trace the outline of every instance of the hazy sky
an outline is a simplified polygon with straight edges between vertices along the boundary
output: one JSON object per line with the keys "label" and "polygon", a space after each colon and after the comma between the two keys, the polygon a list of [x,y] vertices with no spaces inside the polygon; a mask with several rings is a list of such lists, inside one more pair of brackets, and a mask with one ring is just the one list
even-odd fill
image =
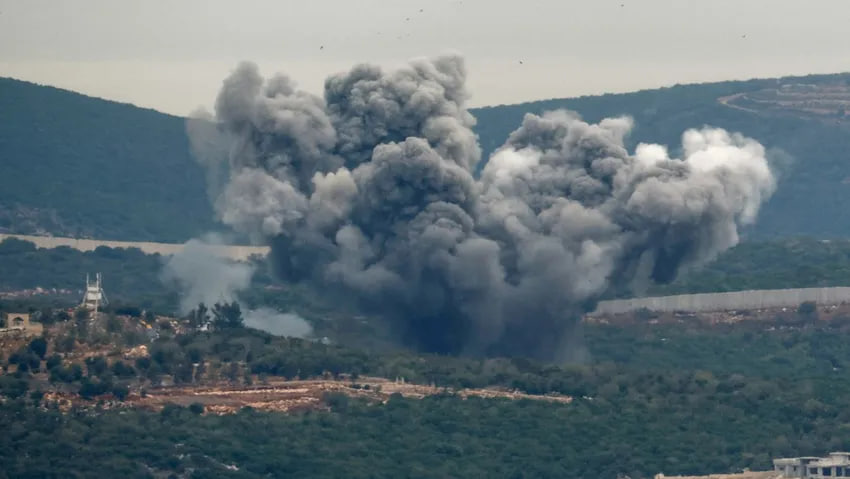
{"label": "hazy sky", "polygon": [[473,106],[637,89],[689,82],[850,70],[850,0],[311,0],[307,1],[211,0],[0,0],[0,74],[184,115],[199,106],[211,106],[223,77],[242,59],[254,60],[264,73],[286,72],[306,89],[320,94],[325,76],[364,61],[391,66],[411,58],[455,50],[466,55]]}

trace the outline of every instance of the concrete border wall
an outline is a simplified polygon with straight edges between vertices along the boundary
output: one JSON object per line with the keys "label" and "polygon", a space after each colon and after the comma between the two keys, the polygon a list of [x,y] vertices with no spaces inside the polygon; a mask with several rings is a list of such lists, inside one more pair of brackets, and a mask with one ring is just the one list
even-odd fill
{"label": "concrete border wall", "polygon": [[[101,245],[112,248],[137,248],[148,254],[159,254],[165,256],[172,255],[182,250],[184,244],[145,242],[114,241],[70,238],[64,237],[52,237],[11,234],[0,234],[0,243],[8,238],[15,238],[33,243],[39,248],[51,249],[61,246],[67,246],[80,251],[92,251]],[[252,255],[266,256],[269,252],[269,247],[244,246],[209,245],[210,254],[239,261],[247,260]]]}
{"label": "concrete border wall", "polygon": [[766,290],[754,290],[733,292],[694,294],[601,301],[597,306],[595,313],[602,314],[613,314],[630,312],[644,308],[654,311],[667,312],[680,311],[693,312],[794,307],[805,301],[813,301],[823,305],[830,305],[850,302],[850,287],[831,287],[827,288],[813,288]]}

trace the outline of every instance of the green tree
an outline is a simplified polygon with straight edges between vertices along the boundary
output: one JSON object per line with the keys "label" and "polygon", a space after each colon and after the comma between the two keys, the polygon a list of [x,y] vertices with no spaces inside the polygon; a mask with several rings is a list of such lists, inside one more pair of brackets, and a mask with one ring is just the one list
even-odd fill
{"label": "green tree", "polygon": [[86,358],[85,362],[89,376],[102,376],[108,369],[108,364],[106,360],[103,356],[95,356],[93,357]]}
{"label": "green tree", "polygon": [[197,307],[191,311],[188,317],[189,321],[191,327],[195,329],[200,329],[205,327],[209,325],[210,321],[209,310],[202,301]]}
{"label": "green tree", "polygon": [[817,313],[817,304],[812,301],[806,301],[799,304],[797,309],[797,313],[803,316],[811,316]]}
{"label": "green tree", "polygon": [[62,365],[62,358],[57,354],[53,354],[47,359],[46,363],[46,367],[49,371],[53,369]]}
{"label": "green tree", "polygon": [[36,354],[40,359],[44,359],[46,354],[48,345],[46,339],[43,337],[39,337],[30,341],[28,346],[29,350]]}
{"label": "green tree", "polygon": [[7,375],[0,375],[0,396],[5,396],[14,399],[22,396],[28,391],[28,382],[24,379],[14,377]]}
{"label": "green tree", "polygon": [[235,301],[231,303],[216,303],[213,308],[213,327],[218,330],[240,328],[244,326],[244,322],[239,304],[239,303]]}
{"label": "green tree", "polygon": [[129,393],[129,387],[125,384],[118,384],[113,387],[111,392],[114,397],[120,401],[124,401]]}

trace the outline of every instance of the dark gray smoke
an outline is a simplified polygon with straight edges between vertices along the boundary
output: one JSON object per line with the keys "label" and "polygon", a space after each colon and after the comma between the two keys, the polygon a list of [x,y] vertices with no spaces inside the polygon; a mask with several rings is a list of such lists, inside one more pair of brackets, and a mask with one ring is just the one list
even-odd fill
{"label": "dark gray smoke", "polygon": [[664,146],[642,144],[631,154],[622,142],[632,126],[629,118],[612,118],[592,125],[565,111],[529,116],[487,163],[478,181],[471,174],[480,158],[473,118],[466,109],[465,66],[459,55],[412,62],[408,67],[387,74],[377,67],[362,65],[326,80],[324,99],[299,91],[288,78],[280,76],[264,81],[253,64],[243,64],[225,81],[216,104],[216,120],[230,144],[230,178],[215,207],[223,223],[269,242],[277,271],[286,280],[310,283],[391,316],[402,338],[410,345],[437,352],[497,353],[569,357],[576,347],[575,321],[607,290],[654,281],[671,281],[680,270],[706,261],[738,242],[738,227],[754,221],[760,205],[771,195],[775,184],[761,144],[717,129],[689,130],[683,134],[683,158],[670,158]]}

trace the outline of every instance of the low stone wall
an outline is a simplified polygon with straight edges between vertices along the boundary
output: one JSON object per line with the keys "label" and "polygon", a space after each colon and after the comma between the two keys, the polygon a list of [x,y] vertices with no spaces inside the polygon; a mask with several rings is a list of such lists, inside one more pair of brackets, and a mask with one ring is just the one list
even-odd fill
{"label": "low stone wall", "polygon": [[614,314],[631,312],[644,308],[652,311],[669,312],[677,311],[696,312],[793,307],[797,307],[801,302],[812,301],[822,305],[830,305],[850,302],[850,287],[832,287],[828,288],[811,288],[768,290],[754,290],[733,292],[694,294],[601,301],[598,305],[595,314]]}

